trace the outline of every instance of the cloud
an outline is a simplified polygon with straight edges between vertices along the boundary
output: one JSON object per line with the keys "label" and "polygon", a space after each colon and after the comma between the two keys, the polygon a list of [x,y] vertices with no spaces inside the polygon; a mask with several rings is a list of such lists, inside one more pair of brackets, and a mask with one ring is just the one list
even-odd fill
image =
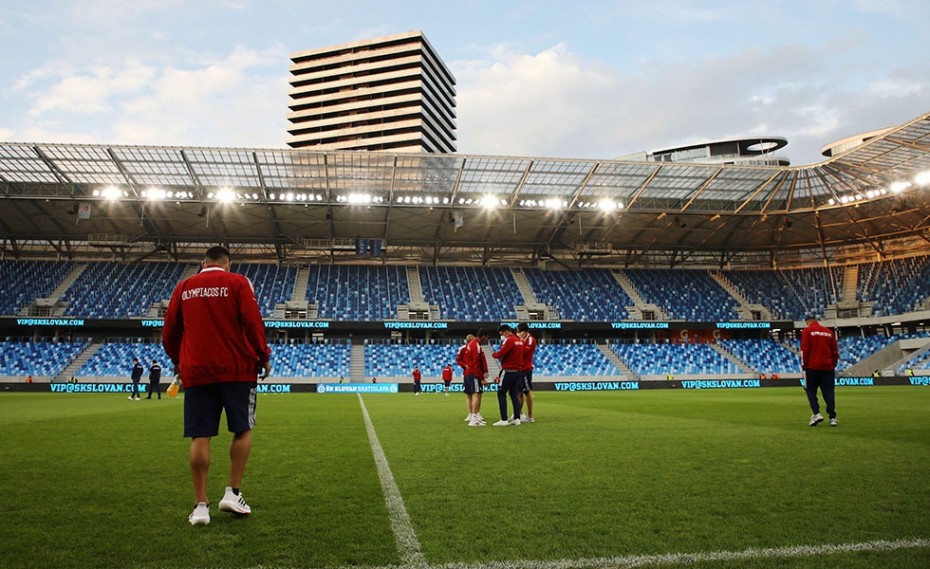
{"label": "cloud", "polygon": [[786,152],[796,165],[819,161],[819,147],[840,137],[902,122],[926,111],[926,100],[930,100],[926,64],[910,70],[876,72],[865,88],[851,79],[849,69],[822,57],[817,46],[785,45],[769,49],[747,48],[726,56],[709,56],[686,63],[651,62],[631,71],[613,68],[571,52],[563,43],[533,54],[518,53],[503,46],[492,49],[481,59],[453,63],[459,82],[459,151],[465,153],[592,158],[610,158],[643,151],[713,139],[751,134],[784,136],[790,140]]}
{"label": "cloud", "polygon": [[286,136],[287,74],[281,62],[287,60],[284,47],[278,46],[259,51],[238,46],[222,58],[191,62],[188,66],[149,66],[130,59],[114,66],[97,66],[85,69],[46,68],[32,71],[20,80],[18,89],[33,88],[29,95],[33,104],[27,113],[31,120],[20,128],[21,132],[55,136],[56,131],[63,138],[73,131],[91,133],[68,141],[86,141],[89,136],[99,142],[118,144],[241,146],[283,146]]}

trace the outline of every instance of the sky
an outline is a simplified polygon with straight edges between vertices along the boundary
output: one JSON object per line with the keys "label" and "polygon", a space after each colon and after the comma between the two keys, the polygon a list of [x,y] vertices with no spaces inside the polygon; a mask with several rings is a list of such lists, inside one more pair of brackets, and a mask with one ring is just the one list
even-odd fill
{"label": "sky", "polygon": [[930,111],[930,51],[925,40],[930,24],[930,3],[925,0],[681,1],[538,1],[433,0],[429,1],[193,0],[0,0],[0,142],[286,148],[290,53],[411,30],[422,30],[457,79],[458,153],[586,159],[606,159],[697,142],[739,136],[782,136],[790,142],[781,152],[797,166],[821,161],[820,147],[841,138],[906,122]]}

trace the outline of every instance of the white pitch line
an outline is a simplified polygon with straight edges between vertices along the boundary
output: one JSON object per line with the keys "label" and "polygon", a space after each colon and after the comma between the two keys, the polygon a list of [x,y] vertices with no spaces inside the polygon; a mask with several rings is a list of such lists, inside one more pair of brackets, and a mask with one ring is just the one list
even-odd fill
{"label": "white pitch line", "polygon": [[392,528],[397,544],[399,554],[404,568],[421,568],[427,565],[410,519],[404,505],[403,500],[375,431],[368,412],[361,395],[357,394],[364,418],[368,435],[378,472]]}
{"label": "white pitch line", "polygon": [[732,551],[658,554],[616,557],[603,557],[573,560],[534,560],[473,563],[454,563],[431,566],[430,569],[622,569],[642,567],[678,565],[690,565],[703,562],[714,562],[756,559],[781,559],[856,552],[892,551],[901,549],[924,548],[930,547],[930,539],[916,538],[917,539],[840,544],[833,544],[752,549]]}

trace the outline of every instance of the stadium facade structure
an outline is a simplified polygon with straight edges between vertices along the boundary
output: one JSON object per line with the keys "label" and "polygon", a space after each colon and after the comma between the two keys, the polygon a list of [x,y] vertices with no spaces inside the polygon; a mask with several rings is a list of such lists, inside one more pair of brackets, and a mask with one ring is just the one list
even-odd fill
{"label": "stadium facade structure", "polygon": [[773,166],[790,166],[790,159],[774,154],[789,143],[784,137],[766,137],[736,138],[711,141],[657,150],[626,156],[620,159],[631,159],[660,162],[682,162],[712,164],[735,164]]}
{"label": "stadium facade structure", "polygon": [[291,67],[288,143],[293,148],[313,148],[323,150],[353,150],[407,152],[453,153],[456,149],[456,123],[455,78],[421,31],[410,32],[293,53]]}

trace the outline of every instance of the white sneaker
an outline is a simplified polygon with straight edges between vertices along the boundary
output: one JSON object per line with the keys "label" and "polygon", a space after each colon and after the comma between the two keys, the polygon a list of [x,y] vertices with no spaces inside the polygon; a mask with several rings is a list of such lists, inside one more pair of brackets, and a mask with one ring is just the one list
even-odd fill
{"label": "white sneaker", "polygon": [[487,424],[482,421],[478,421],[477,419],[474,419],[468,423],[468,426],[473,427],[480,427],[487,426],[485,425]]}
{"label": "white sneaker", "polygon": [[528,422],[529,418],[526,414],[521,414],[520,419],[523,422]]}
{"label": "white sneaker", "polygon": [[823,416],[819,413],[812,415],[809,424],[809,426],[813,427],[824,421],[824,420]]}
{"label": "white sneaker", "polygon": [[130,400],[133,400],[133,397],[131,395],[126,399]]}
{"label": "white sneaker", "polygon": [[465,419],[466,422],[469,422],[473,420],[474,416],[473,414],[469,414]]}
{"label": "white sneaker", "polygon": [[836,418],[830,418],[829,421],[829,426],[834,427],[838,426],[838,423]]}
{"label": "white sneaker", "polygon": [[482,417],[480,413],[478,413],[475,415],[478,420],[482,422],[486,422],[486,420]]}
{"label": "white sneaker", "polygon": [[242,496],[241,491],[237,496],[233,491],[231,487],[226,487],[225,493],[223,498],[219,503],[219,509],[222,511],[232,512],[238,514],[246,515],[251,513],[251,509],[247,504]]}
{"label": "white sneaker", "polygon": [[515,426],[519,426],[521,423],[520,419],[511,419],[513,420],[509,421],[511,425]]}
{"label": "white sneaker", "polygon": [[192,525],[209,525],[210,522],[209,505],[201,502],[196,504],[192,512],[189,516],[189,523]]}
{"label": "white sneaker", "polygon": [[521,418],[521,422],[524,423],[534,423],[535,421],[535,419],[531,417],[524,417],[526,418]]}
{"label": "white sneaker", "polygon": [[493,422],[493,426],[498,427],[506,426],[510,426],[512,424],[508,421],[502,420],[500,420],[494,423]]}

